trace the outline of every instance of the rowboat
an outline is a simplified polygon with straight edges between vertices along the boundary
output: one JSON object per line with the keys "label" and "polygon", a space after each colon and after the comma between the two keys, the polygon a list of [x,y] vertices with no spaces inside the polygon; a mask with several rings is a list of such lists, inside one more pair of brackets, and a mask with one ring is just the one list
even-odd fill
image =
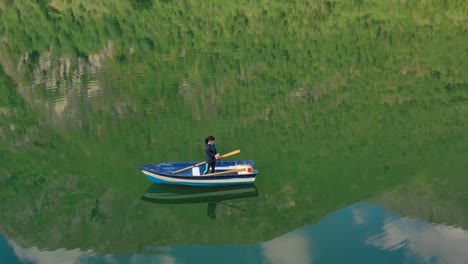
{"label": "rowboat", "polygon": [[192,186],[172,185],[152,184],[141,198],[141,200],[153,203],[162,204],[188,204],[195,203],[218,202],[237,199],[254,197],[258,196],[257,188],[253,185],[242,185],[220,186],[206,186],[196,187]]}
{"label": "rowboat", "polygon": [[140,166],[140,169],[151,182],[159,184],[171,184],[197,186],[219,186],[234,185],[253,184],[259,171],[254,168],[254,162],[251,160],[238,160],[236,161],[218,161],[216,164],[216,169],[214,173],[209,173],[203,174],[206,166],[197,166],[202,163],[192,162],[182,162],[160,163],[147,164]]}

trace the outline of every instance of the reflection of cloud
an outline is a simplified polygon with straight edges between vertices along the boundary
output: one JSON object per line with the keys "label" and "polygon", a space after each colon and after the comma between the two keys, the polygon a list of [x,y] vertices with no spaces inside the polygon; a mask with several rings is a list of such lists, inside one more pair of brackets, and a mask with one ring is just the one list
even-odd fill
{"label": "reflection of cloud", "polygon": [[176,262],[174,257],[170,256],[161,256],[160,259],[161,260],[160,263],[165,264],[175,264]]}
{"label": "reflection of cloud", "polygon": [[368,217],[367,213],[364,209],[360,208],[353,208],[352,211],[354,225],[359,225],[364,224],[368,221]]}
{"label": "reflection of cloud", "polygon": [[310,242],[308,238],[298,233],[290,233],[262,244],[264,254],[269,263],[276,264],[296,264],[311,263],[310,248],[309,244]]}
{"label": "reflection of cloud", "polygon": [[424,261],[428,261],[435,258],[440,259],[442,263],[468,263],[468,232],[461,229],[443,225],[421,225],[421,222],[405,218],[394,221],[389,221],[384,225],[382,233],[368,238],[366,243],[387,250],[393,250],[404,247],[411,253],[419,257]]}
{"label": "reflection of cloud", "polygon": [[[81,251],[80,249],[68,250],[61,249],[53,251],[41,251],[35,247],[26,249],[19,246],[15,242],[10,241],[9,243],[13,249],[17,257],[23,261],[26,261],[39,264],[52,264],[56,263],[65,264],[72,264],[79,263],[83,260],[88,257],[95,256],[94,252],[90,250],[86,251]],[[112,259],[107,258],[108,262],[112,262]]]}
{"label": "reflection of cloud", "polygon": [[[82,251],[80,249],[68,250],[61,249],[52,251],[46,251],[40,250],[35,247],[26,249],[21,247],[12,241],[9,241],[10,246],[12,247],[17,257],[22,261],[27,262],[31,262],[35,264],[75,264],[95,262],[92,258],[100,257],[98,263],[122,263],[115,256],[109,255],[104,255],[98,256],[92,250]],[[168,255],[136,254],[131,256],[129,261],[125,261],[124,263],[139,264],[177,264],[175,257]]]}
{"label": "reflection of cloud", "polygon": [[177,260],[173,257],[168,255],[148,255],[139,254],[132,256],[132,257],[129,263],[134,264],[175,264]]}

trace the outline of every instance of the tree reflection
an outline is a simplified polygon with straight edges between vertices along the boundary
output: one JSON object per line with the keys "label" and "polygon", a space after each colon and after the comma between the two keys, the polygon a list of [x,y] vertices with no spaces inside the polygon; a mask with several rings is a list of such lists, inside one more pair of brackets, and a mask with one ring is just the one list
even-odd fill
{"label": "tree reflection", "polygon": [[130,0],[130,2],[133,8],[137,10],[144,10],[149,9],[153,7],[153,0]]}

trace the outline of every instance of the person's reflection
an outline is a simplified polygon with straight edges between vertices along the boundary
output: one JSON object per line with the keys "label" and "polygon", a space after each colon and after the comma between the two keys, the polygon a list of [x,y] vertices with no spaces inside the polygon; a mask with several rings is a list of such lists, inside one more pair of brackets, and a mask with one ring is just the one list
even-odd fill
{"label": "person's reflection", "polygon": [[216,210],[217,202],[208,202],[207,207],[207,216],[211,218],[212,219],[216,219]]}

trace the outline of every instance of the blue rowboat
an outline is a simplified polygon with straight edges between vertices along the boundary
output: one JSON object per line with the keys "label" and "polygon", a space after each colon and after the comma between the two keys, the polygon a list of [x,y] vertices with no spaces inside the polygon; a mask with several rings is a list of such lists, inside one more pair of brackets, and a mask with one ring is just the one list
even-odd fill
{"label": "blue rowboat", "polygon": [[254,168],[254,162],[251,160],[238,160],[236,161],[218,161],[216,165],[216,169],[215,173],[209,173],[203,174],[206,165],[198,166],[202,163],[191,162],[154,163],[140,166],[140,169],[151,182],[159,184],[171,184],[197,186],[223,186],[232,185],[253,184],[259,171]]}

